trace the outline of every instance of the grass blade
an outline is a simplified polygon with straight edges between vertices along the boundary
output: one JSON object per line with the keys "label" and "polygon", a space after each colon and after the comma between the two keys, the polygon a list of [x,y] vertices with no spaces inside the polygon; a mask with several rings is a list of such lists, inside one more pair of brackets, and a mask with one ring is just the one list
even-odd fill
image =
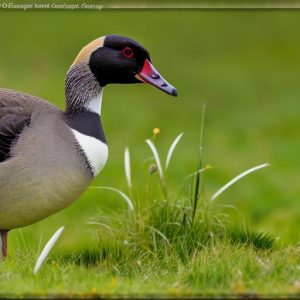
{"label": "grass blade", "polygon": [[107,229],[111,232],[112,232],[112,228],[108,225],[104,223],[95,221],[91,221],[87,222],[87,224],[92,225],[99,225]]}
{"label": "grass blade", "polygon": [[[194,185],[193,197],[192,204],[193,208],[192,217],[192,221],[193,223],[195,217],[198,204],[198,202],[200,195],[201,186],[202,180],[201,175],[203,175],[199,172],[197,172],[195,176]],[[198,163],[197,170],[201,170],[202,169],[203,161],[203,140],[204,132],[205,114],[206,106],[205,103],[202,107],[201,125],[200,132],[199,150],[198,155]]]}
{"label": "grass blade", "polygon": [[161,232],[155,228],[151,226],[146,226],[153,231],[154,232],[155,232],[163,238],[169,247],[172,247],[171,244],[165,235]]}
{"label": "grass blade", "polygon": [[156,162],[159,174],[160,177],[162,182],[164,181],[164,177],[162,168],[161,163],[158,152],[155,146],[151,140],[147,139],[146,142],[149,146],[153,154],[155,161]]}
{"label": "grass blade", "polygon": [[124,160],[125,174],[127,182],[128,187],[130,190],[132,186],[131,175],[130,158],[130,153],[128,148],[126,146],[124,154]]}
{"label": "grass blade", "polygon": [[52,249],[58,240],[62,233],[64,229],[64,226],[62,226],[56,231],[47,243],[41,253],[37,260],[34,270],[34,274],[36,274],[39,270],[47,257],[49,253]]}
{"label": "grass blade", "polygon": [[170,147],[168,152],[165,166],[165,169],[167,169],[169,164],[172,157],[172,155],[176,147],[184,133],[182,133],[178,135],[173,142]]}
{"label": "grass blade", "polygon": [[259,165],[249,169],[243,172],[237,176],[235,177],[223,186],[216,192],[213,195],[210,200],[211,202],[213,201],[220,195],[225,191],[231,186],[242,178],[248,175],[249,174],[266,167],[270,166],[270,164],[269,163],[266,163]]}
{"label": "grass blade", "polygon": [[103,186],[102,188],[102,186],[98,187],[96,186],[91,187],[89,188],[100,189],[104,189],[113,191],[119,194],[122,198],[126,202],[128,206],[131,211],[134,211],[134,206],[132,202],[128,196],[123,192],[115,188]]}

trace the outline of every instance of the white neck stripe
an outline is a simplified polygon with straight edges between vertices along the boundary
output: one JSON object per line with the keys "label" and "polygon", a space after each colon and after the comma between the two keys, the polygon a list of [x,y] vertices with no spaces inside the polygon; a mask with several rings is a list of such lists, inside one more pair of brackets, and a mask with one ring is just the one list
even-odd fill
{"label": "white neck stripe", "polygon": [[97,96],[88,101],[86,105],[85,106],[86,109],[90,111],[98,114],[101,115],[102,98],[103,96],[103,88],[101,88],[100,91]]}
{"label": "white neck stripe", "polygon": [[106,144],[99,140],[93,137],[83,134],[78,131],[74,129],[71,129],[74,135],[76,140],[80,146],[84,153],[91,167],[92,167],[92,171],[94,176],[98,175],[105,165],[108,157],[108,148]]}

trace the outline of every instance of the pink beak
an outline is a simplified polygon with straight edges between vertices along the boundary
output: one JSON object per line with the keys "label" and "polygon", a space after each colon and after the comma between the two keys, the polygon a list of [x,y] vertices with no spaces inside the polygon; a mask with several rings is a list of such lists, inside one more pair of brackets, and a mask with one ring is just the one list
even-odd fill
{"label": "pink beak", "polygon": [[171,85],[164,79],[150,62],[150,61],[146,59],[144,63],[143,67],[141,71],[135,75],[136,79],[143,82],[148,83],[169,94],[173,96],[177,96],[177,92],[175,88]]}

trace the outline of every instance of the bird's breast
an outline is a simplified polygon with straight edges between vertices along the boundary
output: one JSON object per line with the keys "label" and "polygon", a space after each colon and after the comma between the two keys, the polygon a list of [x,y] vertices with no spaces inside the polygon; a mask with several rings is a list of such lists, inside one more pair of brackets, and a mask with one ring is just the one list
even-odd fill
{"label": "bird's breast", "polygon": [[108,157],[108,149],[107,144],[100,140],[92,136],[87,135],[78,131],[74,129],[72,129],[75,138],[77,143],[82,151],[81,155],[84,155],[89,166],[94,176],[98,175],[105,165]]}

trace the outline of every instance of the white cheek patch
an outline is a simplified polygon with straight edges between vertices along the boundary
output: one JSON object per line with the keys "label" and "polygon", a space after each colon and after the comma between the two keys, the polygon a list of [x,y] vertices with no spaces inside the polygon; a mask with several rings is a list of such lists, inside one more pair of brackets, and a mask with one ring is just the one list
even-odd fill
{"label": "white cheek patch", "polygon": [[105,165],[108,157],[108,148],[106,144],[99,140],[95,138],[81,133],[73,129],[71,129],[78,143],[84,152],[92,168],[92,169],[94,176],[98,175]]}

